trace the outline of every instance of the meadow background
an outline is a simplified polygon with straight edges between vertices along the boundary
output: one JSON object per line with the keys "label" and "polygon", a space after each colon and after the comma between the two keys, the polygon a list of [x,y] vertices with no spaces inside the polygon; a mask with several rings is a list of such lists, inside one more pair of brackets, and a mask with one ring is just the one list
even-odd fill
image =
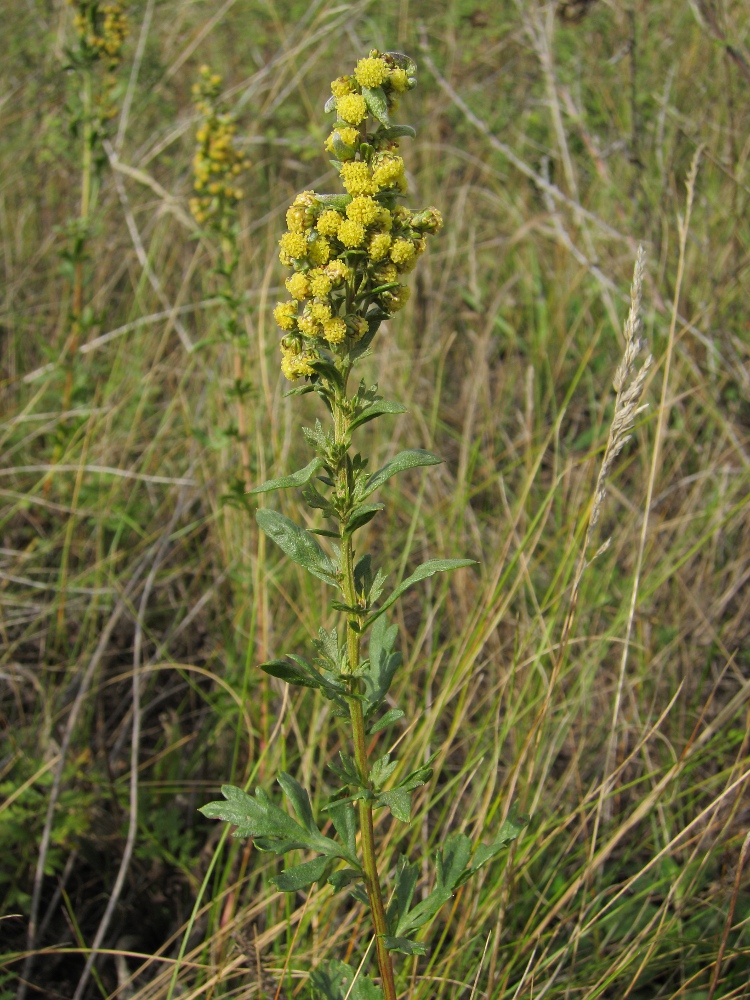
{"label": "meadow background", "polygon": [[[436,204],[447,223],[412,277],[411,304],[380,332],[365,374],[410,412],[369,424],[362,440],[383,461],[402,447],[426,447],[446,464],[392,481],[367,541],[397,580],[425,558],[473,556],[480,566],[412,589],[397,606],[405,664],[394,693],[418,720],[390,731],[406,761],[439,751],[435,778],[418,796],[410,826],[380,815],[381,868],[462,828],[474,839],[492,837],[513,797],[532,818],[518,845],[460,892],[430,928],[428,958],[398,960],[399,990],[415,998],[747,998],[750,952],[747,852],[750,715],[750,325],[750,13],[742,0],[608,0],[541,5],[533,0],[278,0],[138,0],[127,7],[131,30],[119,76],[111,161],[102,162],[84,288],[91,319],[73,364],[66,357],[70,291],[61,228],[77,211],[81,146],[69,123],[77,77],[64,70],[73,14],[63,0],[5,0],[0,37],[0,321],[1,377],[0,546],[0,996],[304,997],[309,968],[352,947],[364,915],[360,904],[324,890],[282,896],[268,882],[281,862],[229,838],[196,811],[227,780],[265,784],[283,766],[323,800],[341,732],[318,693],[285,687],[256,670],[258,661],[301,648],[316,628],[322,591],[261,539],[242,495],[232,351],[221,336],[211,244],[197,238],[188,210],[195,125],[190,88],[203,62],[222,74],[251,165],[241,208],[241,278],[247,293],[248,445],[255,482],[302,467],[309,459],[297,427],[317,415],[310,397],[286,399],[271,309],[284,289],[276,249],[286,207],[299,189],[339,190],[322,148],[328,83],[373,46],[409,52],[419,63],[419,84],[396,119],[417,126],[417,141],[402,143],[415,205]],[[647,248],[643,330],[654,359],[634,437],[619,459],[588,556],[612,540],[585,571],[574,607],[569,600],[610,420],[637,243]],[[94,942],[103,949],[82,989],[85,956]],[[302,519],[295,495],[269,501]],[[134,744],[133,671],[141,704]],[[698,155],[691,212],[685,183]],[[63,412],[67,372],[74,391]]]}

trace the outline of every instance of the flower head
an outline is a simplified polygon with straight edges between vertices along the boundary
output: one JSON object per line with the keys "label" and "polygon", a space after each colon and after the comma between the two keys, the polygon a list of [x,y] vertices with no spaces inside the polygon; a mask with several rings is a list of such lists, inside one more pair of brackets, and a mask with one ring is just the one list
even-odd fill
{"label": "flower head", "polygon": [[380,87],[385,81],[389,75],[388,67],[382,58],[372,56],[358,60],[354,75],[357,81],[362,87],[373,88]]}
{"label": "flower head", "polygon": [[[398,96],[415,86],[413,63],[403,57],[374,50],[358,62],[352,75],[341,76],[332,82],[329,110],[335,107],[339,117],[324,145],[335,160],[347,196],[320,196],[311,190],[298,194],[286,215],[287,231],[280,238],[280,260],[294,271],[285,281],[291,300],[277,305],[274,316],[286,334],[282,340],[282,371],[288,379],[314,375],[315,360],[346,357],[352,346],[372,328],[373,316],[392,315],[407,304],[410,289],[399,278],[413,269],[426,246],[427,235],[437,232],[443,223],[439,212],[432,207],[418,212],[404,207],[396,200],[408,191],[403,158],[395,153],[399,143],[376,123],[371,130],[367,124],[369,112],[364,93],[381,87],[390,112],[396,108]],[[206,186],[215,183],[213,167],[206,173]]]}
{"label": "flower head", "polygon": [[352,125],[359,125],[367,116],[367,106],[363,97],[359,94],[348,94],[344,96],[336,99],[336,108],[341,118]]}

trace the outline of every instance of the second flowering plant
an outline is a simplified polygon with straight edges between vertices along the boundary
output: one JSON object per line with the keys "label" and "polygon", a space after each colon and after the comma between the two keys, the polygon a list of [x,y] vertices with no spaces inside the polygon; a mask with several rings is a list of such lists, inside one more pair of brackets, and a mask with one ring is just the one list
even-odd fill
{"label": "second flowering plant", "polygon": [[[372,497],[390,478],[407,469],[438,464],[442,459],[422,449],[403,450],[375,472],[353,444],[357,429],[382,415],[406,412],[403,405],[380,397],[377,385],[348,388],[353,366],[370,354],[379,326],[407,303],[409,289],[403,281],[443,222],[436,208],[414,211],[400,203],[408,195],[404,164],[397,152],[400,138],[416,134],[410,126],[392,124],[390,117],[402,96],[416,85],[416,65],[405,54],[373,51],[358,62],[353,74],[334,79],[326,111],[337,113],[326,146],[346,192],[340,195],[302,191],[287,212],[287,230],[280,239],[280,260],[292,272],[285,282],[290,298],[276,306],[275,315],[281,330],[282,371],[289,381],[302,381],[290,394],[318,393],[331,422],[302,430],[316,454],[304,469],[254,488],[253,494],[298,487],[309,506],[320,513],[328,525],[306,530],[273,509],[260,509],[256,515],[259,526],[295,562],[332,587],[331,607],[345,618],[344,634],[319,628],[312,660],[294,654],[260,665],[264,671],[290,684],[318,689],[347,727],[350,744],[328,767],[339,782],[323,811],[332,824],[331,837],[322,833],[307,792],[288,772],[277,777],[298,818],[291,817],[260,787],[254,793],[223,785],[224,800],[203,806],[204,815],[236,824],[235,837],[253,837],[257,848],[279,854],[302,850],[310,857],[287,868],[273,880],[280,891],[295,892],[316,884],[347,892],[371,912],[371,937],[355,967],[334,958],[310,972],[313,997],[328,1000],[397,1000],[393,954],[424,955],[420,931],[459,888],[518,835],[524,823],[511,812],[491,843],[474,846],[463,832],[450,833],[435,856],[435,883],[414,902],[422,865],[403,856],[387,866],[391,884],[385,893],[375,840],[374,810],[386,809],[403,824],[411,819],[411,792],[431,780],[431,760],[410,770],[386,751],[371,763],[369,749],[405,715],[387,696],[403,658],[396,650],[397,626],[388,623],[386,612],[410,586],[435,574],[472,565],[469,559],[433,559],[422,564],[385,597],[387,576],[374,566],[371,554],[355,552],[355,535],[385,507]],[[373,943],[380,983],[366,972]],[[328,540],[324,549],[316,535]]]}

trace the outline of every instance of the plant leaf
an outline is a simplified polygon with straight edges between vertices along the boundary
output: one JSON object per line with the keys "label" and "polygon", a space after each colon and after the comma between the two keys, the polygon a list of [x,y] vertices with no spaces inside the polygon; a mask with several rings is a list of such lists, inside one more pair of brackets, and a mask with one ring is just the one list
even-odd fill
{"label": "plant leaf", "polygon": [[401,936],[417,929],[427,923],[452,896],[456,888],[461,884],[471,852],[471,842],[465,834],[455,833],[449,836],[444,845],[436,852],[436,886],[429,896],[408,912],[400,915],[394,936]]}
{"label": "plant leaf", "polygon": [[334,959],[323,963],[309,975],[312,987],[314,1000],[383,1000],[383,992],[369,977],[362,974],[357,975],[357,970],[345,963]]}
{"label": "plant leaf", "polygon": [[405,137],[416,138],[416,131],[411,125],[401,124],[379,129],[377,133],[377,138],[385,138],[390,140]]}
{"label": "plant leaf", "polygon": [[317,835],[319,831],[314,819],[308,793],[289,773],[281,771],[277,779],[285,794],[289,798],[300,821],[310,832]]}
{"label": "plant leaf", "polygon": [[354,809],[350,803],[340,803],[330,802],[328,808],[328,812],[338,835],[349,853],[356,858],[356,821]]}
{"label": "plant leaf", "polygon": [[362,87],[362,95],[369,111],[378,121],[387,126],[390,124],[387,107],[387,101],[385,93],[381,87],[370,88]]}
{"label": "plant leaf", "polygon": [[400,709],[394,708],[385,713],[380,720],[371,726],[368,732],[370,735],[374,735],[387,727],[399,719],[403,717],[405,713]]}
{"label": "plant leaf", "polygon": [[400,452],[384,466],[367,479],[362,489],[361,496],[362,500],[381,486],[394,475],[411,468],[441,464],[444,460],[422,449],[413,449]]}
{"label": "plant leaf", "polygon": [[402,788],[394,788],[379,794],[375,804],[389,808],[393,816],[399,820],[406,823],[410,822],[411,795],[408,791]]}
{"label": "plant leaf", "polygon": [[351,512],[348,522],[344,531],[344,538],[349,536],[369,522],[378,512],[384,508],[384,504],[380,503],[374,503],[372,504],[363,504],[357,507]]}
{"label": "plant leaf", "polygon": [[398,765],[397,761],[391,761],[390,753],[387,753],[374,763],[371,771],[370,778],[376,791],[378,791],[396,769]]}
{"label": "plant leaf", "polygon": [[383,940],[386,948],[390,951],[394,951],[408,955],[425,955],[427,952],[427,947],[423,944],[416,942],[404,937],[398,937],[384,936]]}
{"label": "plant leaf", "polygon": [[394,894],[388,906],[387,919],[390,927],[397,926],[401,918],[406,916],[409,911],[417,882],[419,877],[419,864],[410,864],[406,856],[401,855],[397,864]]}
{"label": "plant leaf", "polygon": [[284,477],[269,480],[247,492],[250,494],[257,494],[276,490],[303,486],[309,481],[317,470],[325,464],[322,458],[316,457],[303,469]]}
{"label": "plant leaf", "polygon": [[394,653],[393,649],[399,628],[395,625],[389,626],[385,616],[377,618],[370,637],[369,658],[369,665],[362,675],[365,692],[364,710],[366,714],[374,710],[385,697],[388,691],[395,672],[402,663],[401,653]]}
{"label": "plant leaf", "polygon": [[281,659],[278,659],[257,665],[270,676],[274,676],[290,684],[314,688],[318,688],[322,686],[315,678],[296,667]]}
{"label": "plant leaf", "polygon": [[389,596],[379,609],[365,621],[364,627],[366,628],[375,621],[412,585],[433,575],[438,572],[446,572],[476,564],[476,560],[466,559],[433,559],[424,563],[415,570],[413,574],[400,584]]}
{"label": "plant leaf", "polygon": [[407,408],[401,403],[384,400],[379,400],[360,413],[349,425],[349,430],[352,431],[378,416],[385,414],[395,414],[407,412]]}
{"label": "plant leaf", "polygon": [[289,557],[316,577],[333,586],[338,586],[337,578],[338,569],[334,562],[329,558],[312,535],[279,512],[266,508],[256,511],[256,520],[261,530],[280,546]]}
{"label": "plant leaf", "polygon": [[327,879],[328,883],[332,885],[335,894],[348,886],[352,883],[362,878],[362,872],[354,869],[349,868],[339,870],[332,873]]}
{"label": "plant leaf", "polygon": [[502,849],[518,837],[528,822],[528,816],[517,816],[517,803],[514,802],[495,840],[489,845],[480,844],[477,848],[473,857],[471,869],[473,874],[499,853]]}
{"label": "plant leaf", "polygon": [[330,860],[328,857],[323,856],[297,866],[286,869],[280,874],[269,879],[281,892],[293,892],[304,888],[321,879]]}

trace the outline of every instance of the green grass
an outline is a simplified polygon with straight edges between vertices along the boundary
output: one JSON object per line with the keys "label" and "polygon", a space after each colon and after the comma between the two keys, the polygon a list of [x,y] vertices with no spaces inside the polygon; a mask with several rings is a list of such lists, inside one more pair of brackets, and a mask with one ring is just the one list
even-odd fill
{"label": "green grass", "polygon": [[[379,818],[382,869],[461,828],[477,841],[497,828],[513,794],[533,819],[513,852],[460,892],[430,929],[428,958],[398,961],[398,988],[413,1000],[483,996],[707,1000],[734,886],[740,887],[714,997],[744,997],[750,960],[746,874],[737,871],[747,825],[750,517],[748,77],[686,3],[594,4],[579,25],[565,26],[531,3],[236,3],[209,29],[218,4],[156,3],[119,159],[140,173],[118,174],[164,305],[138,258],[112,171],[103,168],[84,292],[98,319],[89,339],[126,329],[76,358],[71,412],[62,416],[68,283],[60,273],[61,227],[76,210],[79,145],[66,124],[74,78],[62,72],[68,8],[35,1],[15,6],[2,41],[0,212],[2,389],[0,786],[1,992],[15,996],[50,788],[61,766],[60,798],[51,822],[31,979],[45,995],[72,997],[117,876],[130,822],[133,649],[141,644],[136,844],[97,965],[104,996],[118,989],[116,950],[139,998],[189,997],[304,995],[308,969],[360,935],[361,905],[324,891],[282,897],[268,882],[280,863],[221,834],[196,811],[228,780],[265,783],[283,766],[321,803],[342,734],[318,695],[264,680],[254,664],[304,643],[316,627],[322,590],[260,539],[249,513],[224,501],[240,471],[230,349],[220,338],[209,251],[180,219],[189,195],[193,131],[190,86],[204,61],[223,72],[253,164],[242,207],[241,276],[249,295],[250,452],[257,481],[307,463],[292,428],[316,418],[310,398],[284,400],[272,308],[283,280],[275,249],[288,200],[300,189],[336,187],[321,148],[327,82],[371,46],[409,51],[421,66],[409,113],[419,137],[403,147],[419,204],[437,204],[447,225],[414,274],[411,305],[380,336],[380,390],[410,410],[359,432],[381,459],[398,447],[429,447],[447,462],[385,489],[386,512],[367,530],[395,579],[426,558],[471,555],[481,566],[410,591],[397,606],[405,664],[393,694],[418,722],[391,732],[405,761],[439,750],[437,776],[416,800],[411,825]],[[615,398],[612,389],[637,242],[646,244],[645,333],[655,358],[635,436],[618,461],[593,547],[613,541],[584,573],[567,649],[558,648]],[[702,146],[686,252],[664,426],[607,794],[600,796],[659,411],[688,169]],[[741,2],[723,4],[726,36],[747,61],[750,21]],[[126,88],[146,4],[130,6],[132,29],[120,80]],[[188,355],[168,311],[173,308],[196,349]],[[63,761],[59,757],[73,706],[79,708]],[[528,171],[558,187],[548,198]],[[294,494],[281,507],[303,517]],[[183,934],[202,889],[189,940]]]}

